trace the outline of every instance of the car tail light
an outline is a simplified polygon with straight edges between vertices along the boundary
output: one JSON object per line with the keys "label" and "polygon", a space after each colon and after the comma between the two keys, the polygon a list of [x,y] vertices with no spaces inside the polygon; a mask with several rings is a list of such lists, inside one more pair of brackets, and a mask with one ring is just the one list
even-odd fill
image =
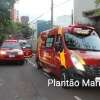
{"label": "car tail light", "polygon": [[6,51],[1,50],[0,53],[0,55],[6,55]]}

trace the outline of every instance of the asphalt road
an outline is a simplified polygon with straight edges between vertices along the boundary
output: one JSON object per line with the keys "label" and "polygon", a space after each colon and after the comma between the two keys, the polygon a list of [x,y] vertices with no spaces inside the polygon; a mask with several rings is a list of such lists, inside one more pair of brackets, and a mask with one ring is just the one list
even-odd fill
{"label": "asphalt road", "polygon": [[33,57],[33,59],[28,60],[28,61],[25,65],[21,66],[17,65],[1,65],[0,68],[0,100],[100,100],[100,88],[88,88],[82,89],[84,88],[63,89],[60,87],[54,87],[52,86],[48,87],[48,78],[46,74],[44,74],[44,72],[40,70],[39,71],[36,69],[36,65]]}

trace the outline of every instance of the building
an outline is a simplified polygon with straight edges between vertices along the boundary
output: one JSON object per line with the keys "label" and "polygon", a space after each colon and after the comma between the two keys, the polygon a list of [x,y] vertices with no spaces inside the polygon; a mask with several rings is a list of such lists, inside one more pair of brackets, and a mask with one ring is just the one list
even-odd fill
{"label": "building", "polygon": [[34,37],[33,35],[34,39],[33,37],[33,43],[32,43],[34,47],[34,50],[36,50],[37,46],[37,40],[40,33],[41,32],[47,30],[51,28],[51,21],[39,20],[36,22],[32,25],[31,24],[31,28],[33,25],[34,33]]}
{"label": "building", "polygon": [[22,16],[21,19],[21,23],[27,25],[29,21],[29,17],[27,16]]}
{"label": "building", "polygon": [[[95,1],[96,0],[69,0],[72,2],[71,11],[69,12],[72,12],[70,16],[71,18],[68,18],[68,21],[71,19],[71,22],[74,24],[78,23],[85,24],[92,24],[95,22],[93,20],[89,19],[85,16],[84,16],[83,12],[93,9],[95,9],[96,6]],[[67,5],[66,8],[67,10]],[[69,8],[68,7],[68,9],[69,9]],[[66,13],[67,15],[67,12]]]}
{"label": "building", "polygon": [[64,27],[65,26],[70,26],[68,25],[72,24],[72,16],[70,15],[62,15],[64,16],[59,16],[56,21],[55,23],[56,25]]}
{"label": "building", "polygon": [[47,30],[51,28],[51,21],[38,20],[34,25],[33,25],[35,30],[34,37],[37,38],[38,37],[40,32]]}
{"label": "building", "polygon": [[96,6],[94,9],[88,10],[83,12],[84,16],[86,16],[89,20],[94,21],[94,25],[99,34],[100,37],[100,5]]}
{"label": "building", "polygon": [[92,9],[96,9],[94,8],[96,7],[95,0],[73,0],[73,23],[80,23],[89,24],[93,24],[94,23],[92,19],[92,21],[85,16],[84,16],[83,12],[86,11],[88,11]]}
{"label": "building", "polygon": [[[82,24],[94,24],[94,20],[92,20],[86,17],[83,12],[88,11],[92,9],[96,9],[94,8],[96,7],[95,0],[69,0],[67,3],[69,4],[69,1],[71,2],[72,6],[70,6],[70,10],[71,14],[69,15],[66,14],[68,13],[66,9],[66,11],[65,15],[59,16],[56,20],[56,25],[65,26],[67,26],[71,24],[79,24],[77,23]],[[67,9],[67,5],[66,8]],[[69,10],[69,7],[68,8]]]}
{"label": "building", "polygon": [[16,21],[19,22],[20,22],[19,12],[20,11],[16,10]]}
{"label": "building", "polygon": [[11,10],[10,15],[11,20],[15,22],[19,22],[19,11],[15,9],[14,5]]}

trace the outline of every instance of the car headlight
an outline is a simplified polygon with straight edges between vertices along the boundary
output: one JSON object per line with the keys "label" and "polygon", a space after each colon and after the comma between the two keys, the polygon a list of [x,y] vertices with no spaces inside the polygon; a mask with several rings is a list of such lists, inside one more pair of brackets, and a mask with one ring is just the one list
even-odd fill
{"label": "car headlight", "polygon": [[85,71],[84,65],[83,64],[85,63],[82,58],[80,58],[77,56],[76,55],[72,55],[71,58],[72,62],[76,69],[83,71]]}
{"label": "car headlight", "polygon": [[0,51],[0,55],[6,55],[6,52],[4,51]]}

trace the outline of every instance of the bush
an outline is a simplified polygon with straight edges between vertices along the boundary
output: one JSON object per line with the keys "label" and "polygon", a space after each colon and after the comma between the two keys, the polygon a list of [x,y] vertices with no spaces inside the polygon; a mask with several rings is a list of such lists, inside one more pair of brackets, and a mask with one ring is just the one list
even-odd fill
{"label": "bush", "polygon": [[5,40],[6,36],[5,34],[0,34],[0,44]]}

